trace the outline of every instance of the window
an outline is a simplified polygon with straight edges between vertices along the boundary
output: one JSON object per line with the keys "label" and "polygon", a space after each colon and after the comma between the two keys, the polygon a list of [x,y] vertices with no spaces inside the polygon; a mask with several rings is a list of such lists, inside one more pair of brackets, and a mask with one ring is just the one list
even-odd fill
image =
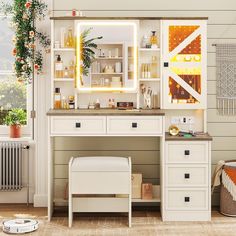
{"label": "window", "polygon": [[1,60],[0,67],[0,135],[4,135],[8,134],[8,128],[4,124],[4,119],[9,110],[13,108],[21,108],[27,111],[28,117],[27,121],[27,125],[23,129],[23,135],[30,135],[30,129],[31,125],[29,113],[30,109],[30,104],[31,86],[18,82],[14,74],[13,68],[14,62],[14,58],[12,52],[14,46],[12,41],[14,33],[10,27],[10,17],[6,18],[0,15],[0,62]]}

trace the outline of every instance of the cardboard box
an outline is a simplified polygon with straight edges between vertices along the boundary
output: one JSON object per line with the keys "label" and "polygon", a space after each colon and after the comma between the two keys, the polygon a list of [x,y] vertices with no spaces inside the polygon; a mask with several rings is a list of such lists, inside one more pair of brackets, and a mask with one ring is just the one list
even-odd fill
{"label": "cardboard box", "polygon": [[142,174],[140,173],[133,173],[132,176],[132,198],[137,199],[141,199],[141,195],[142,179]]}
{"label": "cardboard box", "polygon": [[142,186],[142,199],[148,199],[148,200],[153,198],[153,188],[152,183],[143,183]]}

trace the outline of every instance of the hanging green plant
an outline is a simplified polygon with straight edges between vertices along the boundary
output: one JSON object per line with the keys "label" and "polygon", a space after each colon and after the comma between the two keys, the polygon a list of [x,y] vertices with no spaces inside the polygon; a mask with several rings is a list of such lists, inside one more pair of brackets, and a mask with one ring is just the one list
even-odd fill
{"label": "hanging green plant", "polygon": [[7,16],[12,15],[11,25],[15,33],[13,40],[14,48],[12,53],[15,58],[14,68],[18,81],[27,83],[31,83],[34,77],[34,73],[40,74],[42,72],[43,62],[43,55],[42,50],[38,49],[36,45],[39,45],[47,51],[50,45],[50,40],[48,36],[42,32],[38,32],[36,25],[36,20],[41,20],[45,17],[47,9],[47,5],[39,0],[14,0],[12,4],[1,3],[1,11]]}

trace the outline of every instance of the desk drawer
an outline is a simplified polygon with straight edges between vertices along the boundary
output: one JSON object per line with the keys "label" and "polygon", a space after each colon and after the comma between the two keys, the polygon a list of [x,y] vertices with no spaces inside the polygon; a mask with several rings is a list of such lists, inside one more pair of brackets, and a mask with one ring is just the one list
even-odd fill
{"label": "desk drawer", "polygon": [[180,165],[182,166],[176,165],[168,165],[166,168],[166,183],[167,187],[207,187],[208,185],[208,167],[207,165],[195,166],[186,166]]}
{"label": "desk drawer", "polygon": [[208,210],[208,190],[207,188],[205,189],[190,189],[192,190],[184,189],[179,189],[181,190],[175,189],[167,189],[166,192],[166,210]]}
{"label": "desk drawer", "polygon": [[185,141],[183,142],[167,142],[166,146],[167,148],[167,154],[166,163],[178,163],[176,164],[183,163],[187,163],[185,164],[192,163],[208,163],[208,152],[207,154],[208,148],[208,144],[205,142],[196,142],[198,141],[191,142]]}
{"label": "desk drawer", "polygon": [[106,117],[101,116],[97,117],[89,116],[82,116],[80,117],[52,117],[51,120],[51,133],[54,135],[93,135],[106,134]]}
{"label": "desk drawer", "polygon": [[111,117],[107,117],[107,123],[108,127],[107,128],[108,134],[125,135],[161,135],[162,133],[162,117],[152,116],[115,116]]}

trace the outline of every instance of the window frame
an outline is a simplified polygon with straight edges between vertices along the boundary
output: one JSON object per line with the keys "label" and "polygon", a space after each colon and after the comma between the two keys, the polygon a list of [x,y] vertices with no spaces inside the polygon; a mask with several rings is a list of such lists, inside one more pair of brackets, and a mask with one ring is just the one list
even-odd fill
{"label": "window frame", "polygon": [[[23,126],[22,127],[22,136],[31,136],[32,134],[32,120],[31,116],[32,106],[33,87],[32,84],[28,84],[26,90],[27,90],[26,93],[27,94],[26,99],[27,120],[27,125]],[[9,133],[9,127],[5,125],[0,125],[0,136],[7,136]],[[15,74],[13,70],[0,70],[0,75],[5,76],[3,75],[10,76],[8,75],[14,76]],[[12,17],[13,16],[6,16],[0,13],[0,19],[1,21],[3,17],[4,18],[8,19]]]}

